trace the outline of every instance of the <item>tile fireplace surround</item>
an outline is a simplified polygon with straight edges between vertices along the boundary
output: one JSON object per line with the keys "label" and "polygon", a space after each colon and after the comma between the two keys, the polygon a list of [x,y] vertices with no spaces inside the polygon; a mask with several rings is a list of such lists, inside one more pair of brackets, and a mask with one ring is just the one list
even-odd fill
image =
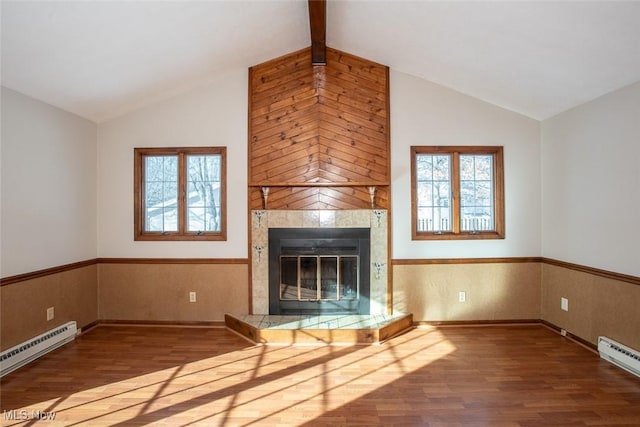
{"label": "tile fireplace surround", "polygon": [[251,239],[252,277],[251,281],[253,314],[269,314],[269,278],[268,229],[273,228],[370,228],[370,311],[371,315],[387,314],[388,251],[387,210],[252,210],[251,215]]}

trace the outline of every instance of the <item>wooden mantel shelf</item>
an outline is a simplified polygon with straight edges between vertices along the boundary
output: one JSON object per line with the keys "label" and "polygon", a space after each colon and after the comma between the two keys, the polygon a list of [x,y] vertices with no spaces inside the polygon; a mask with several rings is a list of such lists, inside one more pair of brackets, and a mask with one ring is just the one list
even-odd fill
{"label": "wooden mantel shelf", "polygon": [[264,182],[266,183],[249,183],[249,187],[372,187],[389,186],[389,182],[298,182],[276,183]]}

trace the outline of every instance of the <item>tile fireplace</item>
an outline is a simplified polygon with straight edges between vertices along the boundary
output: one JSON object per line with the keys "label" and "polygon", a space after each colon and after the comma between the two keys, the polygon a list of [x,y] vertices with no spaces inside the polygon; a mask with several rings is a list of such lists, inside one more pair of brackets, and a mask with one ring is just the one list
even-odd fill
{"label": "tile fireplace", "polygon": [[387,257],[388,251],[387,210],[253,210],[251,214],[251,250],[252,276],[251,280],[252,314],[321,314],[387,314]]}

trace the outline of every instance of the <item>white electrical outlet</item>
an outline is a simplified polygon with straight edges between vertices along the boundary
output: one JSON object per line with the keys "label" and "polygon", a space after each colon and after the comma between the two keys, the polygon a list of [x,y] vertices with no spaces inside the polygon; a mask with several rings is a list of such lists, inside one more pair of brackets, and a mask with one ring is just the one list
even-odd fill
{"label": "white electrical outlet", "polygon": [[196,295],[196,292],[192,291],[190,292],[189,293],[189,300],[192,304],[193,303],[197,301]]}
{"label": "white electrical outlet", "polygon": [[564,311],[568,311],[569,309],[569,303],[567,298],[561,297],[561,309]]}
{"label": "white electrical outlet", "polygon": [[47,321],[53,320],[54,318],[54,307],[48,307],[46,311],[46,317]]}
{"label": "white electrical outlet", "polygon": [[459,302],[466,302],[466,292],[464,291],[460,291],[458,297]]}

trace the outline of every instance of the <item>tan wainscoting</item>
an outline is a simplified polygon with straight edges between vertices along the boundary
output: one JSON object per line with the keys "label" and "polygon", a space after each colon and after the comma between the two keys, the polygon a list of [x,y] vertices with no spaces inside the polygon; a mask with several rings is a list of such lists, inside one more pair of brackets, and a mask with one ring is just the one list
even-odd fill
{"label": "tan wainscoting", "polygon": [[[640,323],[640,278],[541,257],[518,258],[498,258],[393,260],[394,311],[412,313],[416,323],[489,322],[541,320],[545,324],[564,329],[572,336],[594,345],[601,334],[640,350],[640,335],[637,327]],[[0,349],[4,350],[71,320],[77,321],[79,327],[84,329],[101,321],[161,324],[221,325],[225,314],[247,314],[249,310],[248,259],[164,259],[98,258],[8,277],[1,279],[1,334]],[[55,306],[55,320],[46,322],[46,308]],[[569,312],[560,310],[560,297],[569,298]],[[187,296],[190,291],[197,292],[198,302],[189,304]],[[458,291],[467,291],[467,302],[458,302]]]}
{"label": "tan wainscoting", "polygon": [[[416,323],[443,324],[478,322],[525,321],[529,319],[540,319],[544,324],[567,330],[567,335],[592,348],[597,345],[598,336],[607,336],[633,348],[640,349],[640,334],[637,329],[640,322],[640,277],[633,276],[547,258],[536,257],[508,258],[431,259],[393,260],[394,311],[412,312]],[[560,310],[560,297],[569,299],[569,311]],[[463,303],[458,302],[458,291],[467,291],[467,301]]]}
{"label": "tan wainscoting", "polygon": [[[574,269],[572,263],[566,266],[557,262],[552,264],[545,261],[542,265],[541,290],[542,294],[541,313],[542,319],[567,331],[593,344],[597,344],[598,336],[606,336],[640,351],[640,280],[633,281],[631,276],[622,277],[622,280],[616,279],[616,275],[604,274],[599,270],[588,272],[589,268]],[[560,302],[561,297],[567,298],[569,302],[569,311],[561,311]]]}
{"label": "tan wainscoting", "polygon": [[[79,328],[86,329],[104,320],[115,322],[144,322],[148,324],[191,324],[222,325],[225,313],[244,314],[248,313],[248,259],[112,258],[98,258],[2,278],[0,350],[5,350],[71,320],[75,320]],[[51,321],[46,321],[46,308],[54,306],[55,318]],[[197,303],[188,303],[189,291],[197,292]]]}
{"label": "tan wainscoting", "polygon": [[[475,320],[492,321],[540,319],[540,293],[541,267],[535,258],[490,259],[458,261],[452,260],[393,260],[393,301],[394,311],[412,313],[415,322],[428,321],[468,321]],[[460,303],[458,299],[460,291],[466,292],[466,301]]]}
{"label": "tan wainscoting", "polygon": [[[5,350],[72,320],[77,322],[78,327],[90,324],[98,319],[97,266],[95,261],[71,264],[72,267],[61,266],[45,271],[41,271],[3,279],[0,304],[1,310],[0,349]],[[47,307],[54,307],[54,320],[46,321]]]}
{"label": "tan wainscoting", "polygon": [[[248,313],[248,260],[220,260],[205,262],[171,260],[161,263],[151,260],[147,261],[122,259],[100,262],[98,271],[99,283],[98,298],[100,319],[136,321],[160,321],[193,322],[223,321],[225,313],[242,314]],[[189,303],[189,292],[196,292],[197,302]]]}

